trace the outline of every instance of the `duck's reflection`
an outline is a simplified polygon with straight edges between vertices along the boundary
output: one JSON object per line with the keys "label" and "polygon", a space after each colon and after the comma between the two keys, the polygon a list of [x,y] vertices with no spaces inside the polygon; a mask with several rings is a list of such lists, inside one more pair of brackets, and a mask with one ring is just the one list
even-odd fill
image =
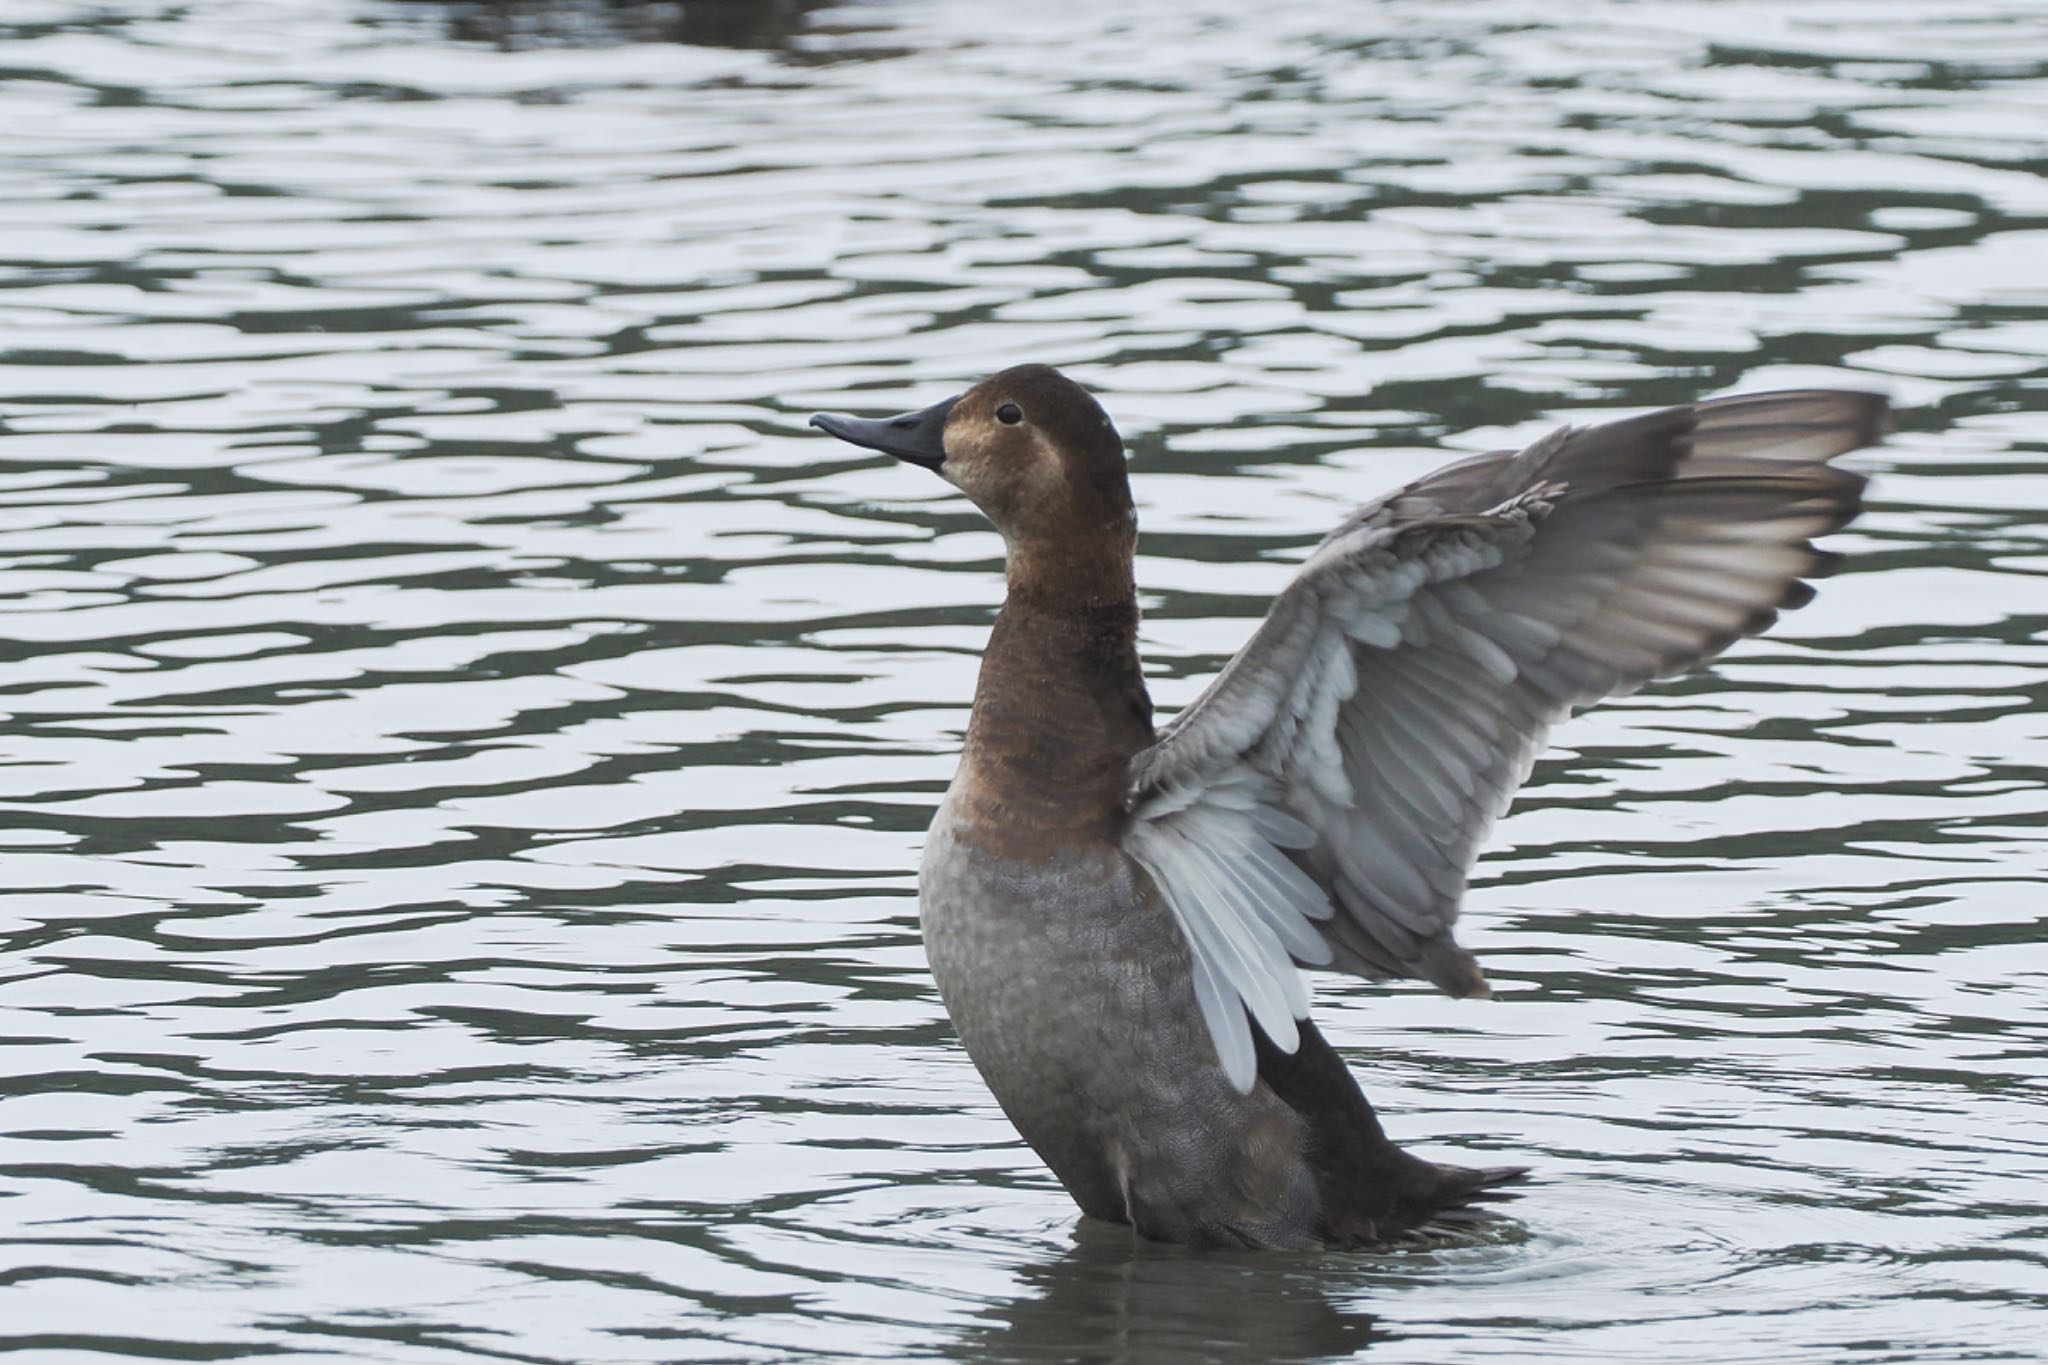
{"label": "duck's reflection", "polygon": [[1030,1291],[991,1309],[985,1322],[972,1327],[954,1347],[955,1359],[978,1362],[1080,1362],[1089,1365],[1176,1365],[1306,1361],[1354,1355],[1377,1337],[1373,1315],[1344,1305],[1365,1297],[1368,1268],[1353,1258],[1284,1255],[1197,1253],[1144,1242],[1125,1229],[1083,1220],[1070,1251],[1022,1272]]}

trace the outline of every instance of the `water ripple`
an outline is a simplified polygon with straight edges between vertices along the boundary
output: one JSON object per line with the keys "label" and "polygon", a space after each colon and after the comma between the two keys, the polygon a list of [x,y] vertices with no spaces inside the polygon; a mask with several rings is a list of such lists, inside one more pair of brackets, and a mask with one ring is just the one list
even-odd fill
{"label": "water ripple", "polygon": [[[1505,1358],[1834,1361],[2034,1359],[2048,1260],[2043,1081],[2048,494],[2047,35],[2026,0],[1546,5],[1052,4],[1004,14],[958,3],[718,4],[19,0],[6,14],[0,318],[0,848],[0,1346],[44,1358],[1127,1361]],[[1542,1173],[1506,1224],[1367,1257],[1192,1257],[1075,1220],[953,1045],[917,946],[911,867],[955,750],[1000,569],[997,540],[944,489],[806,433],[813,408],[898,409],[1021,359],[1057,361],[1100,391],[1132,443],[1155,695],[1184,704],[1343,507],[1459,452],[1530,437],[1561,418],[1809,380],[1887,385],[1905,406],[1844,574],[1768,640],[1567,726],[1479,869],[1466,920],[1502,995],[1482,1010],[1411,989],[1325,981],[1321,1016],[1401,1135],[1441,1152],[1524,1154]]]}

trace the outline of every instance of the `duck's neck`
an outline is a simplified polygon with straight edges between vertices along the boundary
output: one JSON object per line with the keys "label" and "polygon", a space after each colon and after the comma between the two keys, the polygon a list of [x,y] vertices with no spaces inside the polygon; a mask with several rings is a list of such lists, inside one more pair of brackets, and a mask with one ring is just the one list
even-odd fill
{"label": "duck's neck", "polygon": [[955,795],[964,816],[986,836],[1021,854],[1085,839],[1113,837],[1122,826],[1129,757],[1153,741],[1151,706],[1140,669],[1136,640],[1138,617],[1132,568],[1135,533],[1126,520],[1114,536],[1076,537],[1073,544],[1010,543],[1007,596],[985,652]]}

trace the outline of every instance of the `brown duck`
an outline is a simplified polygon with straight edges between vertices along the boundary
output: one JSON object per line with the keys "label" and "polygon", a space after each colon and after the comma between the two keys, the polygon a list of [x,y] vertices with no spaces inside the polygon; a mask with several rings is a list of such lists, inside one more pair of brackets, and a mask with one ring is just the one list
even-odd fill
{"label": "brown duck", "polygon": [[881,421],[819,415],[812,423],[834,436],[937,471],[991,518],[1007,544],[1007,594],[985,653],[961,762],[923,853],[919,908],[930,964],[958,1034],[1004,1110],[1086,1213],[1170,1242],[1257,1248],[1366,1245],[1482,1200],[1522,1168],[1467,1168],[1424,1161],[1391,1142],[1345,1065],[1311,1023],[1302,967],[1430,981],[1456,997],[1489,993],[1452,929],[1475,850],[1525,778],[1550,726],[1576,708],[1694,665],[1806,601],[1832,558],[1810,543],[1855,516],[1864,479],[1827,461],[1880,439],[1887,404],[1878,394],[1814,390],[1719,399],[1546,436],[1530,446],[1455,462],[1356,511],[1323,542],[1213,685],[1163,729],[1155,730],[1136,645],[1135,518],[1119,434],[1092,396],[1052,368],[1028,364],[921,411]]}

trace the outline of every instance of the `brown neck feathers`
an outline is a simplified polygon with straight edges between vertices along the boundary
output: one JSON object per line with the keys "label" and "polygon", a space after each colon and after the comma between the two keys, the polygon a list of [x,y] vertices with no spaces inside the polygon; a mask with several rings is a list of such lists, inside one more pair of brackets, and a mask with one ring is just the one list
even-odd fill
{"label": "brown neck feathers", "polygon": [[1134,532],[1127,524],[1116,536],[1076,537],[1074,546],[1025,543],[1010,545],[1009,593],[985,652],[956,793],[973,838],[1005,856],[1027,857],[1115,836],[1124,819],[1128,760],[1154,739],[1150,705],[1135,647],[1138,617],[1131,567]]}
{"label": "brown neck feathers", "polygon": [[1029,602],[1059,612],[1085,614],[1135,601],[1133,566],[1136,538],[1136,518],[1124,509],[1092,534],[1018,537],[1007,541],[1007,603]]}

